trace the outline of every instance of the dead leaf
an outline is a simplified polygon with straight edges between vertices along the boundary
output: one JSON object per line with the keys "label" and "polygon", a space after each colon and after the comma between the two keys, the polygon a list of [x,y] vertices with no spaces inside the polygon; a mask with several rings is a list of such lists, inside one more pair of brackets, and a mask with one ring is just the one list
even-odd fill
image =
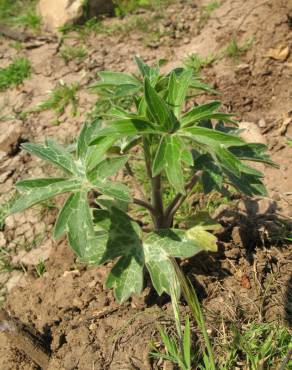
{"label": "dead leaf", "polygon": [[274,48],[270,48],[265,56],[273,59],[281,61],[285,61],[288,58],[290,50],[289,51],[289,46],[282,44],[280,44]]}
{"label": "dead leaf", "polygon": [[241,278],[241,286],[246,289],[250,289],[251,287],[250,281],[247,275],[244,274]]}

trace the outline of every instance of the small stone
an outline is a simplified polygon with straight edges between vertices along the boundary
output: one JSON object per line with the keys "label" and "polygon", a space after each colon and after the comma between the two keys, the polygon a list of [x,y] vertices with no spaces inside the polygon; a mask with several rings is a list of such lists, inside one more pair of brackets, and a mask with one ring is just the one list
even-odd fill
{"label": "small stone", "polygon": [[4,233],[2,232],[0,232],[0,248],[4,248],[6,245],[6,240],[4,236]]}
{"label": "small stone", "polygon": [[[44,27],[47,31],[53,32],[57,32],[59,28],[65,25],[77,23],[84,15],[84,0],[40,0],[38,6],[38,10],[42,18],[42,22]],[[101,14],[102,13],[111,11],[113,9],[113,5],[112,1],[108,0],[86,0],[86,6],[89,17],[93,17]]]}
{"label": "small stone", "polygon": [[7,153],[10,153],[17,145],[21,137],[23,131],[22,122],[20,121],[7,121],[4,123],[0,124],[0,151]]}
{"label": "small stone", "polygon": [[239,130],[243,130],[240,135],[244,140],[250,143],[258,143],[267,144],[267,142],[265,138],[261,133],[259,129],[255,123],[251,122],[240,122],[239,125]]}
{"label": "small stone", "polygon": [[263,118],[258,121],[258,126],[261,128],[265,128],[266,127],[266,123],[264,119]]}
{"label": "small stone", "polygon": [[22,251],[16,256],[12,259],[12,263],[16,265],[18,264],[26,266],[37,266],[42,260],[42,262],[47,261],[49,257],[52,249],[52,242],[51,240],[47,240],[47,242],[41,246],[28,252]]}
{"label": "small stone", "polygon": [[24,273],[20,271],[15,271],[12,271],[9,279],[7,283],[6,284],[6,288],[9,293],[13,288],[14,288],[18,286],[24,286],[26,282],[25,279]]}

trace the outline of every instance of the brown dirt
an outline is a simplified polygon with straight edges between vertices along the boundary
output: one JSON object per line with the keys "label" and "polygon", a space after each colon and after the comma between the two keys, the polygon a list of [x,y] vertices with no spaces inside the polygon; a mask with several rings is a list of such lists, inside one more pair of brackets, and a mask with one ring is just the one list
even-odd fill
{"label": "brown dirt", "polygon": [[[292,215],[291,201],[292,175],[291,169],[292,148],[286,145],[287,138],[292,138],[292,120],[286,127],[285,123],[291,115],[292,81],[292,2],[284,0],[257,1],[225,0],[212,14],[200,32],[198,26],[201,6],[208,2],[177,2],[169,7],[157,27],[165,33],[158,39],[153,40],[139,32],[132,31],[128,35],[104,34],[92,35],[85,40],[69,39],[66,43],[87,45],[88,56],[83,63],[70,62],[67,66],[57,53],[60,46],[53,38],[50,42],[28,41],[24,43],[24,52],[33,64],[33,76],[21,86],[0,94],[0,104],[5,102],[5,113],[19,118],[19,113],[33,107],[47,97],[47,91],[53,88],[61,78],[66,82],[78,81],[82,87],[79,93],[79,115],[73,118],[67,110],[59,119],[61,123],[58,127],[51,124],[55,117],[51,111],[32,113],[22,120],[21,140],[42,141],[44,137],[53,136],[63,142],[71,142],[96,98],[85,89],[94,81],[97,72],[104,69],[121,70],[133,70],[132,58],[136,53],[149,62],[161,58],[168,59],[167,69],[178,64],[190,53],[197,52],[204,56],[221,52],[236,34],[240,44],[250,37],[256,38],[250,49],[236,61],[221,56],[213,66],[204,70],[205,78],[220,90],[224,109],[238,112],[239,119],[253,122],[267,141],[272,158],[280,165],[280,170],[264,167],[265,180],[270,196],[264,199],[240,200],[233,206],[221,206],[215,215],[225,228],[220,238],[218,253],[198,256],[182,264],[193,281],[205,308],[208,327],[215,336],[223,317],[226,322],[248,322],[251,318],[260,321],[278,318],[292,320],[291,293],[287,295],[289,278],[291,290],[291,245],[271,243],[271,234],[282,232],[280,220],[288,220]],[[18,269],[19,283],[8,295],[5,306],[11,315],[41,334],[52,352],[49,370],[126,369],[158,369],[162,366],[149,360],[149,341],[157,339],[157,322],[172,324],[171,313],[167,297],[156,298],[146,277],[146,288],[142,297],[134,297],[128,302],[120,306],[116,304],[110,291],[103,288],[103,281],[110,267],[90,268],[76,264],[65,240],[54,246],[46,264],[46,273],[41,277],[37,276],[34,266],[27,266],[25,274]],[[5,249],[12,255],[18,255],[21,250],[35,248],[48,240],[56,212],[37,208],[8,219],[4,229]],[[53,171],[42,162],[16,149],[12,153],[0,158],[1,203],[19,178],[49,174]],[[6,337],[0,333],[0,370],[29,370],[38,368],[30,360],[8,343]],[[11,40],[0,38],[1,67],[7,64],[18,52],[10,47]],[[275,47],[280,43],[290,47],[290,54],[285,61],[274,60],[266,56],[269,49]],[[14,272],[1,275],[2,293],[6,293],[6,285]],[[2,121],[0,129],[4,128],[8,121]],[[108,20],[109,24],[117,20]]]}

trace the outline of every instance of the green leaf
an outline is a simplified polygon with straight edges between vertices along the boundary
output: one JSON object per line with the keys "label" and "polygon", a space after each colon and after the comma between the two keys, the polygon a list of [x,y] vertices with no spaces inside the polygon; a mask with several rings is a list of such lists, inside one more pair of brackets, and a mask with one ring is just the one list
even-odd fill
{"label": "green leaf", "polygon": [[73,158],[70,153],[61,146],[52,140],[47,139],[44,144],[25,143],[21,145],[23,149],[39,157],[40,158],[52,163],[56,165],[68,173],[75,174],[77,170]]}
{"label": "green leaf", "polygon": [[251,161],[262,162],[275,167],[279,167],[272,161],[267,153],[267,147],[265,144],[257,143],[252,143],[237,147],[230,147],[228,150],[238,158],[242,160],[247,160]]}
{"label": "green leaf", "polygon": [[147,76],[144,81],[144,89],[145,99],[151,116],[155,122],[162,130],[167,131],[172,131],[174,128],[177,122],[173,113],[169,108],[166,103],[158,94],[152,86]]}
{"label": "green leaf", "polygon": [[259,178],[258,176],[248,175],[250,174],[241,173],[239,177],[238,176],[234,176],[234,174],[226,170],[225,169],[225,174],[227,174],[230,183],[237,189],[241,192],[249,196],[258,195],[263,196],[267,196],[267,191],[265,186]]}
{"label": "green leaf", "polygon": [[165,165],[165,169],[167,177],[170,183],[179,193],[183,194],[185,193],[184,184],[184,179],[181,162],[181,158],[183,149],[181,143],[180,138],[174,135],[165,137],[166,142],[165,157],[166,164]]}
{"label": "green leaf", "polygon": [[132,200],[130,193],[130,192],[127,186],[123,184],[109,181],[102,181],[98,179],[92,182],[92,184],[103,194],[124,202],[131,202]]}
{"label": "green leaf", "polygon": [[77,192],[70,202],[70,207],[71,209],[68,221],[68,237],[71,248],[73,249],[78,256],[80,262],[84,262],[92,264],[99,264],[105,252],[107,244],[108,237],[107,233],[103,233],[99,234],[95,233],[93,224],[91,211],[88,202],[86,192]]}
{"label": "green leaf", "polygon": [[240,138],[240,137],[225,133],[212,129],[196,126],[192,127],[180,129],[178,133],[182,136],[185,136],[199,143],[204,145],[213,146],[214,144],[228,147],[229,146],[246,145],[245,141]]}
{"label": "green leaf", "polygon": [[137,56],[134,57],[135,62],[137,65],[140,72],[143,77],[147,77],[150,78],[151,76],[151,70],[152,68],[146,64]]}
{"label": "green leaf", "polygon": [[186,231],[186,237],[190,240],[192,241],[203,250],[214,252],[218,251],[217,250],[217,238],[212,234],[207,231],[206,231],[205,227],[201,225],[197,225]]}
{"label": "green leaf", "polygon": [[235,123],[236,122],[230,118],[235,115],[225,113],[215,112],[214,111],[219,108],[219,106],[222,104],[218,101],[214,101],[209,103],[197,106],[193,108],[185,114],[182,116],[181,121],[182,127],[186,128],[192,126],[202,120],[207,119],[213,119],[220,120],[228,122]]}
{"label": "green leaf", "polygon": [[183,340],[183,349],[184,361],[187,367],[187,369],[191,369],[191,334],[189,317],[187,315],[185,322],[185,326]]}
{"label": "green leaf", "polygon": [[173,279],[176,275],[170,257],[187,258],[193,256],[203,250],[214,250],[213,240],[204,234],[206,245],[202,243],[202,234],[195,236],[193,231],[187,231],[172,229],[168,230],[161,230],[157,232],[148,233],[143,243],[145,258],[145,262],[150,274],[152,282],[158,294],[160,295],[164,292],[171,293],[171,287]]}
{"label": "green leaf", "polygon": [[86,155],[88,150],[88,146],[94,133],[98,131],[99,130],[101,125],[100,121],[96,121],[91,124],[85,123],[82,128],[79,135],[77,143],[77,157],[80,158],[84,158]]}
{"label": "green leaf", "polygon": [[95,168],[93,174],[93,176],[95,176],[100,179],[105,179],[108,177],[113,176],[117,172],[124,167],[129,157],[127,156],[120,156],[118,157],[109,157],[100,162]]}
{"label": "green leaf", "polygon": [[144,263],[142,255],[137,254],[137,255],[127,256],[121,257],[114,267],[112,269],[108,277],[106,284],[107,288],[114,288],[114,293],[115,297],[120,304],[130,297],[132,293],[140,294],[143,288],[143,269]]}
{"label": "green leaf", "polygon": [[139,118],[137,115],[137,118],[122,119],[114,121],[108,122],[106,127],[100,130],[96,136],[90,144],[91,145],[98,144],[100,137],[108,136],[111,135],[115,135],[116,138],[120,138],[126,136],[133,136],[141,134],[152,134],[159,133],[159,131],[155,130],[151,123],[147,121],[143,118]]}
{"label": "green leaf", "polygon": [[216,156],[218,160],[219,164],[235,176],[240,177],[241,172],[239,168],[240,162],[237,158],[226,149],[219,145],[213,148],[213,149]]}
{"label": "green leaf", "polygon": [[58,215],[57,220],[54,226],[53,235],[54,239],[58,239],[60,237],[66,232],[68,231],[68,220],[72,211],[72,207],[76,202],[76,197],[79,197],[79,193],[74,193],[76,194],[71,194],[67,199]]}
{"label": "green leaf", "polygon": [[120,72],[102,71],[104,72],[99,72],[98,75],[101,79],[101,80],[97,82],[95,86],[104,87],[108,87],[124,85],[132,85],[137,87],[141,86],[141,82],[134,76],[130,74]]}
{"label": "green leaf", "polygon": [[153,162],[152,167],[152,176],[154,177],[158,175],[165,167],[166,163],[166,138],[163,136],[162,136],[159,143]]}
{"label": "green leaf", "polygon": [[103,159],[103,158],[106,153],[118,139],[114,136],[105,136],[103,137],[99,137],[99,138],[95,140],[95,146],[89,147],[87,153],[85,161],[86,163],[86,171],[89,172],[93,170]]}
{"label": "green leaf", "polygon": [[34,188],[39,188],[43,187],[66,180],[65,178],[39,178],[37,179],[27,179],[18,181],[15,186],[18,190],[23,192]]}
{"label": "green leaf", "polygon": [[214,190],[220,191],[222,187],[223,183],[223,174],[222,170],[214,160],[211,155],[207,154],[203,154],[195,159],[195,170],[203,170],[202,178],[201,179],[205,195]]}
{"label": "green leaf", "polygon": [[182,72],[178,77],[174,71],[170,75],[169,81],[167,101],[171,107],[173,107],[174,114],[179,118],[183,103],[185,102],[186,97],[192,77],[192,72],[189,70],[185,70],[187,71]]}
{"label": "green leaf", "polygon": [[15,201],[10,209],[10,214],[20,212],[36,204],[62,193],[79,190],[81,186],[81,182],[77,179],[73,179],[69,180],[59,181],[40,188],[33,188],[25,193],[25,194]]}

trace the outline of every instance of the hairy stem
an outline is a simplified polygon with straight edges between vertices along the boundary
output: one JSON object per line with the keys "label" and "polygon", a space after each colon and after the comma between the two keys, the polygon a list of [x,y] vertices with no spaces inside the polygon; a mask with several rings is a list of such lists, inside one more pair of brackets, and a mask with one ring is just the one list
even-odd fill
{"label": "hairy stem", "polygon": [[162,196],[161,185],[161,175],[153,177],[151,169],[151,154],[149,150],[149,146],[147,140],[143,137],[143,145],[145,161],[146,165],[146,169],[149,180],[150,179],[152,191],[152,197],[151,201],[154,212],[151,212],[151,215],[155,229],[158,229],[164,227],[164,216]]}
{"label": "hairy stem", "polygon": [[165,227],[168,227],[167,228],[171,227],[173,222],[173,218],[175,214],[187,197],[189,192],[194,186],[198,181],[202,175],[202,171],[197,171],[191,178],[185,187],[185,194],[178,193],[174,198],[165,211]]}

